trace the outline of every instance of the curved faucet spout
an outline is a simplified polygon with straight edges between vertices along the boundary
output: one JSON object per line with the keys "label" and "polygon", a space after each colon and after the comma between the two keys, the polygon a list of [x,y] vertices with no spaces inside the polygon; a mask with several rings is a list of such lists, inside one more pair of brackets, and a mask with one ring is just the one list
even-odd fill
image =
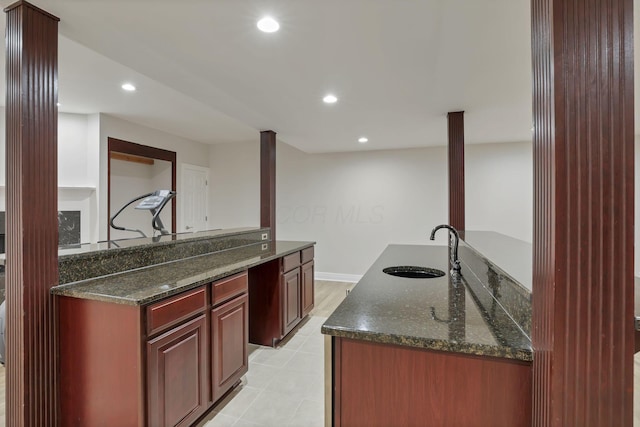
{"label": "curved faucet spout", "polygon": [[457,230],[453,227],[447,224],[442,224],[435,227],[432,231],[430,236],[430,240],[435,240],[435,233],[440,229],[445,228],[449,230],[453,234],[454,238],[453,245],[453,250],[451,258],[452,270],[456,273],[460,273],[461,269],[460,262],[458,256],[459,234]]}

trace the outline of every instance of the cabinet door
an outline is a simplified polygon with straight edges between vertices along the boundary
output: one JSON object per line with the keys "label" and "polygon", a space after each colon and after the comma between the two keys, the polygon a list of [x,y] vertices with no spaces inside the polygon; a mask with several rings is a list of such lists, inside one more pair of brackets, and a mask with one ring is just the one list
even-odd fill
{"label": "cabinet door", "polygon": [[282,335],[285,335],[293,329],[301,319],[300,300],[301,283],[300,276],[300,268],[295,268],[295,269],[283,275],[282,288],[282,297],[283,331]]}
{"label": "cabinet door", "polygon": [[212,367],[213,401],[217,400],[225,393],[247,372],[248,366],[248,296],[244,294],[212,310]]}
{"label": "cabinet door", "polygon": [[313,309],[314,305],[314,262],[310,260],[310,262],[303,264],[301,268],[302,282],[302,317],[306,316]]}
{"label": "cabinet door", "polygon": [[206,316],[203,314],[198,317],[165,333],[147,343],[148,420],[150,426],[186,426],[191,424],[205,411],[208,405],[207,326]]}

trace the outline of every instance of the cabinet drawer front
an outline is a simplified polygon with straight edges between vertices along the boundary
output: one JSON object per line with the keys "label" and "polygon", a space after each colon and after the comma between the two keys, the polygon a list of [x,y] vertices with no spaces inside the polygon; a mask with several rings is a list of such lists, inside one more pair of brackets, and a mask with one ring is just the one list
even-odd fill
{"label": "cabinet drawer front", "polygon": [[196,289],[159,302],[147,307],[147,334],[152,335],[180,322],[199,312],[205,311],[207,307],[207,285]]}
{"label": "cabinet drawer front", "polygon": [[217,281],[212,284],[212,304],[217,305],[229,300],[236,296],[247,292],[248,288],[248,276],[246,272]]}
{"label": "cabinet drawer front", "polygon": [[314,259],[314,246],[301,250],[301,263],[304,264]]}
{"label": "cabinet drawer front", "polygon": [[283,272],[287,272],[299,266],[300,264],[300,252],[296,252],[289,255],[283,257]]}

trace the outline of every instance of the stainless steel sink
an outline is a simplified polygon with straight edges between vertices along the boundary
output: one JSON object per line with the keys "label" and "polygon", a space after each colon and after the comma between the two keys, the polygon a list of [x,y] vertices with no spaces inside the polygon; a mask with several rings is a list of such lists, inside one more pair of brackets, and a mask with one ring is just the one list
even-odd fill
{"label": "stainless steel sink", "polygon": [[447,274],[443,271],[438,269],[418,266],[392,266],[392,267],[383,268],[383,272],[390,275],[406,278],[424,279],[441,277]]}

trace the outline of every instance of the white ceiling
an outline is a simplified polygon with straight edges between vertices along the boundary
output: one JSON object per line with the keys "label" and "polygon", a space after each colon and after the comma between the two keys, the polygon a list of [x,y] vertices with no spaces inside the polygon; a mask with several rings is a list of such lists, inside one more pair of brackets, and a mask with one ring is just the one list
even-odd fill
{"label": "white ceiling", "polygon": [[[202,142],[212,143],[257,140],[257,130],[274,129],[282,141],[308,152],[328,152],[446,145],[446,112],[465,109],[465,130],[467,143],[531,141],[530,0],[179,0],[33,0],[34,4],[60,17],[60,111],[84,113],[104,112]],[[256,20],[267,13],[281,21],[281,31],[266,35],[255,28]],[[127,79],[139,86],[136,93],[123,93],[118,86]],[[329,91],[340,97],[336,105],[324,105],[320,98]],[[369,144],[357,144],[358,136],[369,136]]]}

